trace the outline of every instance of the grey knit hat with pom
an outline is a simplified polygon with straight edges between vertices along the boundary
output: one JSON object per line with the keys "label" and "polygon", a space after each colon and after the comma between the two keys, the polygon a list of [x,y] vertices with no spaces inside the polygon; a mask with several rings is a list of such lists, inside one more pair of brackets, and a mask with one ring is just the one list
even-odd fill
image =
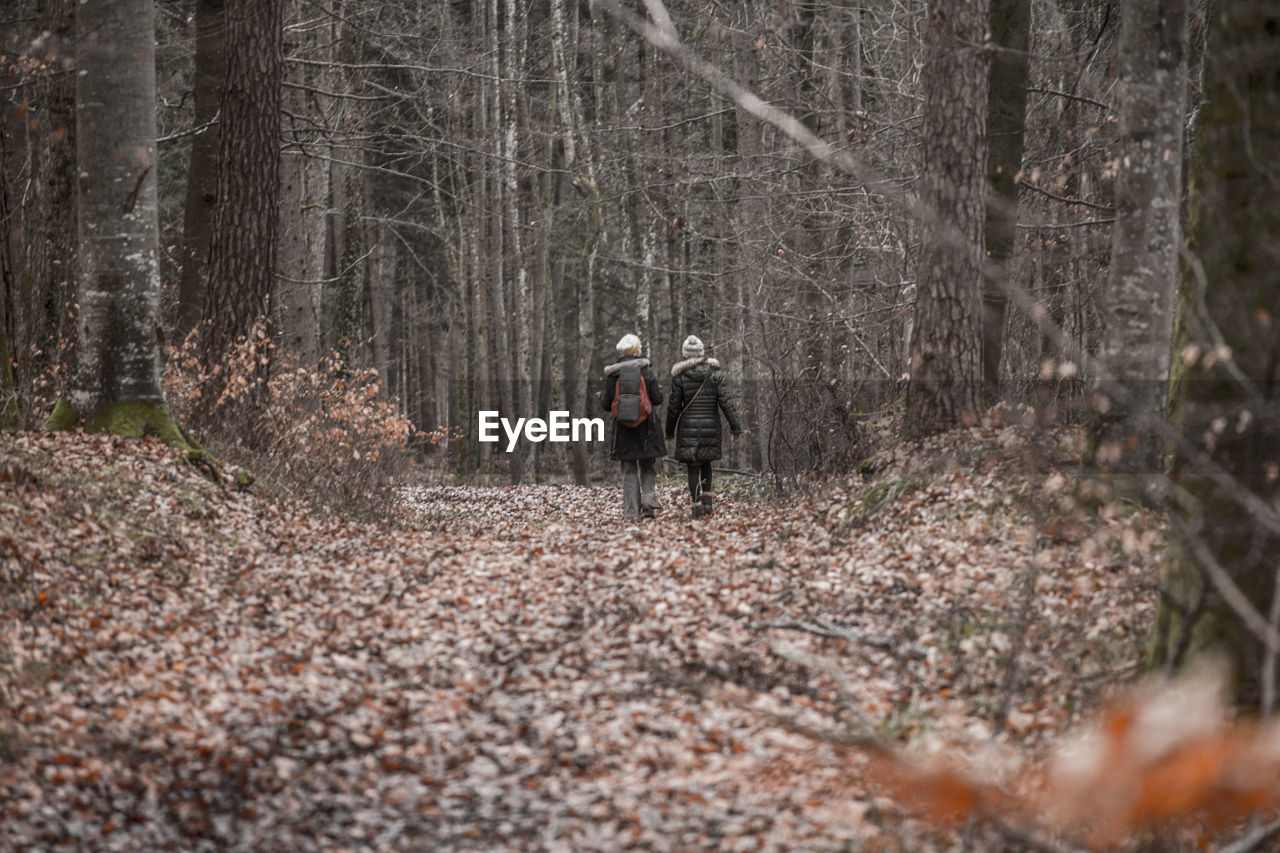
{"label": "grey knit hat with pom", "polygon": [[682,345],[682,356],[686,358],[702,357],[705,353],[704,345],[701,339],[694,335],[689,335],[684,341]]}

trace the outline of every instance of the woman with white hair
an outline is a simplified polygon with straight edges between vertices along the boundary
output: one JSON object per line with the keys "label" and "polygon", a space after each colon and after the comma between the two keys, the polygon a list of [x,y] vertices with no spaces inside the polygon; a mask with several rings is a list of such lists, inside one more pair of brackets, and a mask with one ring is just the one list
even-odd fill
{"label": "woman with white hair", "polygon": [[615,345],[620,358],[605,368],[605,385],[598,398],[603,408],[613,413],[611,458],[621,463],[625,514],[626,519],[653,518],[660,505],[656,490],[656,460],[666,455],[666,447],[656,408],[663,402],[663,393],[648,359],[641,356],[641,341],[635,334],[626,334]]}

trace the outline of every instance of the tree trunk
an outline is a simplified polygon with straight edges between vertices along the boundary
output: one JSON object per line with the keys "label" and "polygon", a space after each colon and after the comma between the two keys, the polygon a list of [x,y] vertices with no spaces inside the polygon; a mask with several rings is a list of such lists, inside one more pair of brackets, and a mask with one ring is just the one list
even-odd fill
{"label": "tree trunk", "polygon": [[1266,713],[1275,708],[1277,651],[1259,636],[1277,630],[1279,592],[1275,556],[1280,547],[1280,522],[1274,509],[1280,481],[1280,416],[1275,401],[1276,364],[1280,362],[1280,307],[1277,303],[1276,272],[1280,267],[1280,198],[1275,189],[1275,164],[1280,162],[1280,93],[1274,82],[1280,74],[1280,21],[1274,8],[1246,0],[1218,0],[1206,77],[1207,104],[1201,111],[1188,233],[1193,262],[1186,265],[1180,295],[1178,375],[1173,398],[1182,436],[1174,460],[1175,503],[1171,518],[1175,541],[1157,617],[1151,663],[1174,669],[1196,656],[1213,653],[1225,656],[1235,667],[1237,701]]}
{"label": "tree trunk", "polygon": [[[572,45],[576,55],[576,43],[570,40],[562,0],[552,0],[552,10],[556,49],[557,101],[564,131],[565,169],[572,176],[572,186],[583,199],[587,222],[580,248],[574,300],[576,307],[576,344],[572,352],[572,363],[567,372],[570,376],[568,408],[575,412],[586,410],[594,412],[591,402],[591,348],[596,338],[594,316],[594,280],[597,246],[602,230],[600,193],[595,182],[594,169],[585,137],[579,138],[579,130],[583,122],[583,111],[571,84],[577,83],[569,74],[569,50]],[[574,482],[582,485],[589,483],[589,451],[583,442],[572,444],[572,465]],[[593,20],[593,27],[600,23]]]}
{"label": "tree trunk", "polygon": [[980,346],[981,277],[984,254],[984,216],[986,139],[987,67],[980,53],[987,26],[987,0],[930,0],[926,36],[926,62],[920,79],[925,99],[924,107],[921,247],[910,356],[910,379],[906,407],[906,428],[909,435],[922,435],[975,421],[979,410],[981,377]]}
{"label": "tree trunk", "polygon": [[390,242],[389,227],[379,224],[372,224],[368,229],[372,237],[368,267],[367,288],[368,296],[372,366],[377,372],[382,395],[386,398],[392,392],[389,385],[391,357],[390,342],[399,334],[394,324],[393,309],[397,278],[396,245]]}
{"label": "tree trunk", "polygon": [[41,0],[18,4],[9,17],[19,19],[30,14],[34,20],[31,44],[35,61],[51,63],[31,76],[14,81],[21,85],[6,96],[4,133],[5,165],[15,220],[8,220],[0,233],[10,240],[13,275],[8,293],[13,353],[17,360],[15,383],[32,409],[44,409],[55,397],[65,393],[75,367],[76,244],[75,135],[75,76],[73,72],[74,6],[72,0]]}
{"label": "tree trunk", "polygon": [[[4,293],[0,291],[0,431],[12,431],[21,427],[21,414],[12,365],[12,360],[8,330],[8,314],[5,303]],[[6,247],[0,245],[0,261],[3,265],[1,282],[7,285],[11,278]],[[0,202],[0,217],[6,216],[6,207]]]}
{"label": "tree trunk", "polygon": [[[574,179],[574,186],[586,197],[587,223],[580,254],[581,263],[577,292],[577,345],[573,374],[577,380],[573,398],[570,402],[571,410],[591,410],[592,394],[591,349],[597,337],[595,320],[594,287],[596,257],[602,226],[600,191],[590,177],[580,176]],[[575,483],[586,485],[589,481],[587,446],[582,441],[574,444],[573,466]]]}
{"label": "tree trunk", "polygon": [[1022,167],[1029,62],[1030,0],[991,0],[991,33],[993,42],[1000,47],[992,59],[988,87],[987,128],[989,143],[987,170],[988,194],[985,215],[985,234],[987,262],[983,285],[982,352],[984,382],[987,402],[994,403],[999,396],[999,371],[1002,354],[1010,265],[1015,243],[1018,200],[1018,176]]}
{"label": "tree trunk", "polygon": [[[761,233],[768,227],[764,184],[760,177],[766,170],[764,122],[735,102],[735,131],[740,179],[738,193],[744,197],[738,206],[736,241],[749,255],[749,261],[739,260],[732,287],[734,304],[732,326],[740,343],[740,352],[734,354],[732,366],[742,386],[740,413],[745,425],[753,430],[753,440],[750,445],[750,461],[754,467],[763,468],[771,463],[772,412],[766,408],[763,379],[752,348],[753,314],[756,294],[763,291],[771,246]],[[760,72],[757,50],[744,33],[734,38],[734,67],[737,78],[754,91],[759,86]]]}
{"label": "tree trunk", "polygon": [[[280,197],[278,273],[273,301],[275,316],[274,324],[280,354],[295,359],[301,365],[312,366],[320,360],[320,292],[323,267],[317,268],[316,261],[322,262],[324,253],[323,229],[318,232],[311,224],[317,217],[307,215],[314,207],[327,201],[325,195],[313,202],[307,177],[309,170],[308,157],[297,147],[282,152]],[[327,177],[327,169],[320,169],[322,173]],[[323,180],[326,191],[329,181]]]}
{"label": "tree trunk", "polygon": [[225,0],[199,0],[196,4],[196,23],[197,31],[193,93],[194,103],[193,121],[197,131],[192,141],[188,170],[183,222],[183,243],[180,256],[181,267],[175,340],[180,343],[201,320],[205,305],[205,287],[212,220],[217,195],[220,142],[219,112],[224,70]]}
{"label": "tree trunk", "polygon": [[1102,295],[1103,332],[1099,353],[1098,390],[1093,426],[1094,461],[1106,469],[1137,474],[1162,473],[1165,444],[1154,425],[1165,416],[1176,286],[1179,271],[1182,133],[1185,109],[1187,0],[1131,0],[1122,6],[1120,59],[1118,174],[1116,180],[1116,221],[1112,228],[1112,257],[1108,284]]}
{"label": "tree trunk", "polygon": [[[549,159],[553,171],[547,176],[548,188],[547,205],[557,212],[568,196],[569,186],[563,175],[576,160],[576,119],[570,92],[570,55],[576,57],[577,44],[569,41],[569,26],[563,0],[549,0],[552,33],[551,59],[556,85],[555,93],[556,115],[561,131],[557,139],[549,140]],[[551,340],[559,341],[562,395],[571,411],[575,400],[577,355],[576,324],[571,322],[576,316],[571,309],[576,299],[565,273],[567,264],[565,252],[555,252],[554,257],[549,257],[549,284],[552,296],[552,325],[558,332]],[[575,482],[586,483],[586,453],[571,445],[564,447],[566,470],[572,472]],[[580,471],[575,465],[579,460],[582,464]]]}
{"label": "tree trunk", "polygon": [[[18,240],[7,235],[0,228],[0,431],[14,431],[22,426],[21,410],[13,368],[13,354],[10,344],[11,312],[9,307],[14,284],[13,267],[13,250],[18,244]],[[12,211],[9,206],[7,155],[4,125],[0,124],[0,222],[11,222]],[[8,117],[0,112],[0,122]]]}
{"label": "tree trunk", "polygon": [[[329,166],[315,153],[321,142],[312,139],[311,127],[290,122],[281,152],[278,235],[278,265],[272,300],[278,353],[308,367],[318,364],[321,352],[321,298],[325,268],[326,214],[329,204]],[[307,102],[304,87],[311,83],[310,65],[291,63],[286,68],[288,86],[281,95],[287,111],[295,116],[306,116]],[[329,55],[324,43],[331,32],[330,28],[312,26],[298,34],[299,42],[287,46],[290,55],[302,59],[318,60]],[[302,19],[306,4],[294,0],[293,19]]]}
{"label": "tree trunk", "polygon": [[[210,244],[209,279],[205,303],[202,348],[206,368],[211,371],[226,359],[238,341],[249,338],[258,324],[268,322],[267,308],[276,270],[281,125],[281,85],[283,73],[283,0],[228,0],[226,11],[226,69],[221,111],[219,186]],[[216,406],[226,380],[225,368],[208,382],[201,400],[207,411]]]}
{"label": "tree trunk", "polygon": [[[510,315],[513,319],[510,379],[512,386],[510,398],[517,417],[533,417],[532,346],[530,333],[534,315],[529,272],[524,243],[520,186],[517,166],[523,155],[520,147],[521,114],[517,83],[524,75],[525,28],[521,5],[514,0],[505,0],[502,45],[502,74],[499,97],[503,115],[501,125],[502,187],[504,243],[509,270],[506,277],[511,281]],[[513,483],[520,483],[531,469],[537,444],[529,443],[510,454],[510,475]]]}
{"label": "tree trunk", "polygon": [[80,300],[78,369],[70,392],[60,400],[45,425],[50,429],[68,429],[82,422],[89,431],[106,431],[132,437],[154,434],[178,446],[195,449],[166,409],[161,382],[160,291],[155,141],[156,137],[153,4],[148,0],[102,0],[76,15],[77,55],[76,91],[78,222]]}
{"label": "tree trunk", "polygon": [[[363,217],[367,210],[367,175],[364,168],[368,155],[362,146],[342,143],[362,132],[361,123],[355,105],[365,90],[359,72],[349,67],[357,64],[359,57],[359,29],[353,20],[345,19],[336,30],[337,58],[335,73],[329,79],[335,83],[339,92],[352,95],[353,100],[340,109],[334,122],[337,142],[333,149],[334,158],[330,165],[332,251],[334,294],[330,324],[334,347],[344,362],[353,365],[362,357],[361,348],[367,335],[365,307],[368,301],[367,254],[373,244],[366,232]],[[353,8],[349,3],[343,9]]]}

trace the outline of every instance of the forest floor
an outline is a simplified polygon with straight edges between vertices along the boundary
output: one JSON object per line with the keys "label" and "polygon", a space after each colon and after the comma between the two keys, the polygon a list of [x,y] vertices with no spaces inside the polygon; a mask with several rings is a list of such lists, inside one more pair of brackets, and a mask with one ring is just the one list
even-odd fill
{"label": "forest floor", "polygon": [[[1075,449],[1066,431],[1038,441],[1021,427],[976,428],[881,452],[870,476],[828,481],[779,498],[762,496],[751,478],[723,477],[715,519],[693,523],[678,485],[661,485],[664,510],[655,522],[623,523],[618,487],[420,487],[405,491],[409,523],[362,524],[318,516],[308,507],[218,487],[157,443],[29,433],[0,437],[0,850],[48,850],[914,850],[950,849],[962,830],[926,823],[886,788],[865,750],[840,744],[850,732],[920,754],[962,754],[984,782],[1016,785],[1019,772],[1045,759],[1063,731],[1089,717],[1107,693],[1138,678],[1155,601],[1162,519],[1115,502],[1087,512],[1073,506]],[[972,849],[998,849],[1010,826],[970,824]]]}

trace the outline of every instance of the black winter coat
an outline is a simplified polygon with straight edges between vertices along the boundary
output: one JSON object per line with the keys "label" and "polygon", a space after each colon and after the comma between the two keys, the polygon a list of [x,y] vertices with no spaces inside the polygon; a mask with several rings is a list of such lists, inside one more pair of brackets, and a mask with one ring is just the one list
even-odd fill
{"label": "black winter coat", "polygon": [[649,360],[636,356],[624,356],[606,367],[604,388],[599,397],[602,407],[611,412],[619,372],[626,363],[637,363],[640,367],[646,390],[653,409],[645,421],[635,427],[627,427],[614,420],[611,447],[611,459],[618,460],[656,459],[666,455],[666,447],[660,423],[659,405],[664,402],[664,395],[655,374],[651,369]]}
{"label": "black winter coat", "polygon": [[703,356],[678,362],[672,369],[671,393],[666,418],[666,437],[676,437],[675,459],[682,462],[714,461],[721,457],[721,416],[722,411],[733,435],[742,433],[742,425],[731,396],[725,386],[725,378],[717,360]]}

